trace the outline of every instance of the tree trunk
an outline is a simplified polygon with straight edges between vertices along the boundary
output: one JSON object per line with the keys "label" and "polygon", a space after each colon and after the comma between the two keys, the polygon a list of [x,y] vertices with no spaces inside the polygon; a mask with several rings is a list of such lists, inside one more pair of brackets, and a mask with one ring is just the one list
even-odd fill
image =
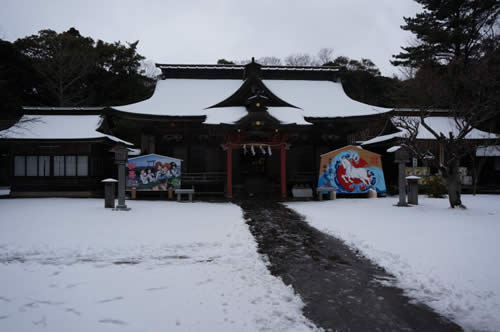
{"label": "tree trunk", "polygon": [[450,206],[452,208],[458,207],[465,208],[461,201],[461,186],[459,174],[459,164],[458,160],[452,162],[449,166],[449,170],[448,175],[446,179],[447,183],[448,194]]}

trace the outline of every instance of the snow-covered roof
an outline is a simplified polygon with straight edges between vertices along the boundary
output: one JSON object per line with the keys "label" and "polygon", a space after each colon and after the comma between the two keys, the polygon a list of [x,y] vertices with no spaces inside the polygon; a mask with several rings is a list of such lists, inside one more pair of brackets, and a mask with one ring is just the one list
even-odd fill
{"label": "snow-covered roof", "polygon": [[111,108],[121,111],[140,114],[174,116],[199,116],[208,115],[209,110],[205,110],[232,95],[242,84],[243,80],[219,79],[166,79],[158,81],[153,95],[148,99],[137,103],[121,106],[114,106]]}
{"label": "snow-covered roof", "polygon": [[[435,132],[439,134],[441,133],[447,137],[451,131],[456,137],[460,131],[453,117],[425,117],[425,123],[431,127]],[[379,136],[366,141],[361,145],[368,145],[390,140],[391,139],[401,137],[406,137],[408,133],[402,128],[398,128],[401,130],[395,133]],[[465,137],[465,139],[495,139],[499,137],[497,134],[487,132],[473,128]],[[417,139],[428,140],[432,140],[436,139],[434,135],[421,125],[419,125],[418,130]],[[419,117],[409,117],[408,119],[419,121]],[[392,118],[392,122],[397,126],[397,118]]]}
{"label": "snow-covered roof", "polygon": [[105,107],[56,107],[36,106],[22,106],[23,110],[30,111],[82,111],[101,111],[105,109]]}
{"label": "snow-covered roof", "polygon": [[348,97],[345,93],[341,84],[336,82],[328,81],[294,80],[264,80],[263,82],[275,95],[293,105],[302,109],[304,117],[343,117],[360,116],[378,114],[390,111],[391,109],[373,106],[355,101]]}
{"label": "snow-covered roof", "polygon": [[202,69],[211,70],[215,69],[220,70],[220,69],[225,70],[223,69],[229,70],[227,69],[236,70],[244,70],[244,66],[240,65],[184,65],[162,64],[158,64],[157,67],[161,69],[195,69],[199,70]]}
{"label": "snow-covered roof", "polygon": [[477,147],[476,152],[476,156],[479,157],[500,157],[500,146],[496,145],[492,145],[490,146],[481,146]]}
{"label": "snow-covered roof", "polygon": [[[207,116],[205,123],[210,124],[218,124],[223,123],[232,124],[248,114],[244,106],[238,107],[208,108],[232,96],[241,86],[245,81],[234,79],[166,79],[158,81],[154,94],[148,99],[137,103],[121,106],[111,107],[119,111],[149,115],[180,116]],[[284,124],[294,124],[304,125],[311,124],[303,119],[305,117],[342,117],[371,115],[391,111],[389,109],[372,106],[352,100],[345,93],[340,83],[329,81],[295,80],[264,80],[263,83],[277,96],[283,100],[299,108],[285,107],[270,107],[267,112]]]}
{"label": "snow-covered roof", "polygon": [[205,112],[206,118],[204,122],[206,124],[233,124],[248,114],[248,112],[245,107],[241,106],[236,106],[232,107],[227,107],[211,108]]}
{"label": "snow-covered roof", "polygon": [[280,121],[281,124],[287,124],[308,125],[312,124],[304,119],[304,114],[303,110],[291,107],[270,107],[266,110],[270,115]]}
{"label": "snow-covered roof", "polygon": [[340,71],[340,67],[322,67],[302,66],[263,66],[260,70],[267,71],[275,70],[296,71],[329,71],[336,72]]}
{"label": "snow-covered roof", "polygon": [[108,138],[114,141],[124,143],[128,145],[133,145],[130,143],[119,139],[113,136],[104,134],[97,131],[102,119],[99,115],[24,115],[19,122],[23,125],[16,126],[0,132],[0,138],[7,139],[83,139]]}
{"label": "snow-covered roof", "polygon": [[386,152],[391,153],[395,152],[401,148],[401,146],[397,145],[395,146],[393,146],[386,150]]}
{"label": "snow-covered roof", "polygon": [[[455,121],[454,117],[425,117],[425,123],[429,125],[436,133],[441,134],[441,132],[444,136],[448,137],[451,131],[455,137],[459,134],[460,130]],[[473,128],[466,136],[465,139],[491,139],[496,138],[497,135]],[[419,127],[419,132],[417,136],[418,139],[435,139],[434,135],[421,125]],[[419,121],[419,118],[413,118],[418,121]]]}
{"label": "snow-covered roof", "polygon": [[[248,114],[248,112],[246,108],[242,106],[236,106],[232,107],[228,107],[210,108],[206,114],[205,124],[234,124]],[[310,125],[310,123],[305,120],[300,109],[289,107],[270,107],[266,110],[270,115],[285,125],[287,124]]]}

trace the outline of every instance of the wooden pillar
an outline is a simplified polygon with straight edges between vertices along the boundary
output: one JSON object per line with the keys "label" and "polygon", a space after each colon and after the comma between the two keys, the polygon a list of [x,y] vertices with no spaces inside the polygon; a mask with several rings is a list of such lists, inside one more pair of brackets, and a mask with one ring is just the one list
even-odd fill
{"label": "wooden pillar", "polygon": [[228,144],[227,155],[227,182],[227,196],[228,198],[232,198],[232,148],[230,144]]}
{"label": "wooden pillar", "polygon": [[286,187],[287,189],[286,180],[286,150],[285,148],[286,144],[282,144],[280,151],[281,159],[280,157],[281,167],[281,194],[282,198],[286,198]]}

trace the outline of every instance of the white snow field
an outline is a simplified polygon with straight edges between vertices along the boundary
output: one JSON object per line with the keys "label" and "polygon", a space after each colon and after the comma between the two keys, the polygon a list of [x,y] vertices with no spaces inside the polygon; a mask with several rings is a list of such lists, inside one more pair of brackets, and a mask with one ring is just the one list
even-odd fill
{"label": "white snow field", "polygon": [[500,196],[467,196],[462,199],[468,210],[450,209],[448,199],[433,199],[422,196],[418,197],[420,205],[411,207],[395,207],[396,198],[363,199],[339,199],[334,201],[289,203],[288,206],[306,217],[307,222],[316,228],[343,240],[348,244],[394,275],[396,279],[391,283],[404,289],[407,295],[427,305],[461,325],[467,331],[500,331]]}
{"label": "white snow field", "polygon": [[302,315],[303,302],[281,280],[270,275],[263,259],[256,251],[256,243],[244,222],[240,207],[227,203],[183,203],[159,201],[128,201],[131,212],[105,210],[103,200],[93,199],[50,199],[0,199],[0,331],[86,331],[314,331],[318,329]]}

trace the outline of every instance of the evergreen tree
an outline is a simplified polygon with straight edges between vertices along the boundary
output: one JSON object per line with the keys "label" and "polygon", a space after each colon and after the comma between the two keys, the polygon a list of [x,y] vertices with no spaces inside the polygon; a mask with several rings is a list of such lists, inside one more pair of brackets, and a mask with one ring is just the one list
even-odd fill
{"label": "evergreen tree", "polygon": [[446,64],[460,60],[466,63],[472,58],[477,58],[484,54],[483,43],[494,35],[500,10],[500,1],[496,0],[414,0],[423,6],[423,12],[419,13],[414,17],[404,17],[405,23],[401,29],[412,32],[418,40],[417,44],[403,47],[403,51],[394,57],[393,65],[420,66],[425,63],[431,63]]}
{"label": "evergreen tree", "polygon": [[500,1],[496,0],[414,0],[423,6],[423,12],[419,13],[414,17],[404,17],[405,23],[401,28],[415,34],[418,41],[415,45],[402,47],[403,51],[394,57],[393,65],[420,66],[424,63],[430,63],[446,64],[460,60],[466,63],[472,58],[477,58],[484,54],[483,43],[494,35],[495,27],[500,11]]}
{"label": "evergreen tree", "polygon": [[231,61],[227,60],[223,58],[219,59],[217,62],[217,64],[226,65],[234,65],[235,63]]}
{"label": "evergreen tree", "polygon": [[24,102],[33,102],[36,98],[36,90],[34,90],[34,82],[36,79],[36,74],[31,65],[30,61],[14,48],[14,47],[9,41],[0,40],[0,129],[10,126],[13,120],[19,117],[21,113],[21,108]]}
{"label": "evergreen tree", "polygon": [[326,66],[338,66],[342,68],[340,75],[343,87],[347,95],[351,98],[358,101],[369,104],[384,107],[395,107],[403,103],[399,95],[401,89],[401,82],[396,78],[382,77],[380,71],[374,63],[369,59],[364,58],[359,61],[345,56],[339,56],[333,60],[324,64]]}
{"label": "evergreen tree", "polygon": [[[409,92],[409,101],[419,112],[420,119],[418,123],[432,134],[444,151],[444,162],[435,161],[447,183],[450,207],[462,207],[459,168],[461,159],[470,154],[475,147],[465,141],[465,137],[473,128],[482,126],[486,123],[491,123],[500,106],[498,93],[499,89],[498,42],[498,20],[500,13],[500,0],[414,0],[423,6],[423,11],[414,17],[404,18],[406,23],[402,28],[415,34],[418,43],[402,48],[404,51],[394,56],[393,65],[415,68],[417,74],[405,83]],[[454,119],[459,129],[459,134],[441,134],[438,128],[432,128],[426,123],[425,118],[429,110],[441,107],[447,108],[450,116]],[[408,139],[405,145],[417,155],[422,154],[416,141]],[[407,131],[415,129],[414,122],[407,118],[400,121]]]}
{"label": "evergreen tree", "polygon": [[130,103],[147,97],[152,91],[152,80],[139,73],[140,63],[144,58],[136,52],[137,42],[125,45],[118,42],[112,43],[107,43],[100,40],[96,42],[91,38],[82,36],[74,27],[67,31],[60,33],[50,30],[41,30],[38,34],[16,40],[14,44],[17,49],[30,60],[39,77],[36,83],[36,88],[40,96],[40,104],[55,106],[81,106],[110,105]]}

